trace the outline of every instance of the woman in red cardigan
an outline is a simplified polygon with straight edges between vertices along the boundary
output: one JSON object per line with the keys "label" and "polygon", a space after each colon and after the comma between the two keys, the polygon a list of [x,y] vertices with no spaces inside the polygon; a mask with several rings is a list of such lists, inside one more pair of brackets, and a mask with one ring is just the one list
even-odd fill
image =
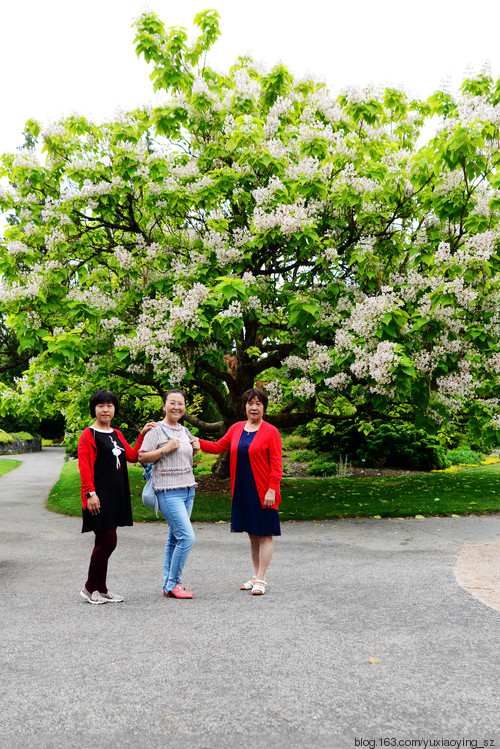
{"label": "woman in red cardigan", "polygon": [[231,532],[247,532],[249,536],[254,575],[240,586],[240,590],[251,590],[253,595],[262,595],[266,589],[265,575],[273,554],[273,536],[281,535],[278,508],[280,501],[280,480],[282,476],[282,449],[280,433],[275,427],[263,420],[269,399],[262,390],[254,388],[245,392],[241,398],[247,419],[234,424],[220,440],[213,442],[200,439],[199,444],[202,451],[217,454],[230,450],[230,469],[232,496]]}
{"label": "woman in red cardigan", "polygon": [[103,604],[109,602],[122,602],[124,598],[109,591],[106,584],[108,561],[116,546],[117,540],[116,527],[132,525],[132,516],[127,462],[137,462],[139,449],[146,433],[156,424],[149,423],[142,429],[136,444],[132,449],[119,430],[111,428],[110,422],[119,409],[118,398],[110,391],[101,389],[91,396],[89,404],[90,413],[96,421],[81,434],[78,447],[78,460],[81,479],[81,488],[83,521],[82,532],[94,531],[95,543],[90,562],[87,581],[81,591],[81,596],[91,604]]}

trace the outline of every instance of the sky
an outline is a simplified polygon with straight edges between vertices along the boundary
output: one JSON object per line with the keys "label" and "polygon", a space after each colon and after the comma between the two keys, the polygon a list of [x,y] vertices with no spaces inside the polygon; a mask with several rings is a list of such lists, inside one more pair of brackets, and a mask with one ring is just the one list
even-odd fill
{"label": "sky", "polygon": [[281,61],[298,77],[310,74],[327,82],[333,94],[347,85],[397,85],[413,96],[427,97],[447,79],[456,91],[468,67],[476,72],[489,61],[493,76],[500,76],[500,46],[498,42],[499,0],[477,0],[472,4],[454,4],[447,0],[422,0],[413,3],[400,0],[302,0],[176,0],[86,0],[80,3],[69,0],[19,0],[0,4],[0,60],[1,82],[0,153],[12,151],[21,144],[25,120],[32,118],[48,123],[75,112],[100,121],[111,118],[117,109],[128,110],[154,101],[148,66],[134,53],[132,21],[145,9],[157,13],[167,27],[182,25],[194,36],[193,17],[202,10],[215,7],[220,14],[222,35],[208,58],[208,64],[220,71],[228,68],[240,54],[249,54],[269,67]]}

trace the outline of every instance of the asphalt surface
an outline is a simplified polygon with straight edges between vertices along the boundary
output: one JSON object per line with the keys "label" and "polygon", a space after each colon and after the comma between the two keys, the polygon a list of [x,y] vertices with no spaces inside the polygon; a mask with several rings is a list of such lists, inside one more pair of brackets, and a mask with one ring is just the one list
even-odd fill
{"label": "asphalt surface", "polygon": [[410,746],[499,747],[500,613],[471,596],[455,580],[453,565],[462,544],[500,538],[500,517],[437,518],[421,520],[357,520],[283,524],[268,578],[268,593],[258,598],[237,588],[251,574],[247,536],[231,533],[227,524],[195,524],[196,542],[185,569],[184,582],[196,595],[190,602],[163,598],[161,592],[165,524],[140,524],[118,531],[118,546],[109,563],[109,588],[127,597],[125,603],[91,606],[80,598],[94,536],[81,533],[81,520],[47,512],[43,506],[63,464],[63,453],[56,448],[18,457],[24,465],[0,478],[0,571],[1,677],[0,746],[4,749],[149,748],[235,749],[241,746],[275,749],[349,749],[356,746]]}

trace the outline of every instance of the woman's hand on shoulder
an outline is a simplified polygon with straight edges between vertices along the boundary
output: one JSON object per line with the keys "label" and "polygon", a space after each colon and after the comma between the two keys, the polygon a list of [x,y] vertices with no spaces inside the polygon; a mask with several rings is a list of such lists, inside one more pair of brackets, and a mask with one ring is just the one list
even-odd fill
{"label": "woman's hand on shoulder", "polygon": [[158,422],[148,422],[143,428],[139,434],[144,435],[152,429],[158,426]]}
{"label": "woman's hand on shoulder", "polygon": [[196,438],[190,440],[194,453],[200,450],[200,443],[198,439]]}

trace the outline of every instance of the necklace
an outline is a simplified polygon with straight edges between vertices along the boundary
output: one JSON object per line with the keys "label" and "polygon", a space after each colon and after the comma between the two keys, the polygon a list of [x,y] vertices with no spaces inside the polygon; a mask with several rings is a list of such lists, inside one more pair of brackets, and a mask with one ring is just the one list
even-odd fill
{"label": "necklace", "polygon": [[259,429],[262,422],[260,423],[259,423],[255,429],[250,429],[246,427],[245,427],[244,431],[246,432],[247,436],[250,436],[250,434],[255,433]]}

